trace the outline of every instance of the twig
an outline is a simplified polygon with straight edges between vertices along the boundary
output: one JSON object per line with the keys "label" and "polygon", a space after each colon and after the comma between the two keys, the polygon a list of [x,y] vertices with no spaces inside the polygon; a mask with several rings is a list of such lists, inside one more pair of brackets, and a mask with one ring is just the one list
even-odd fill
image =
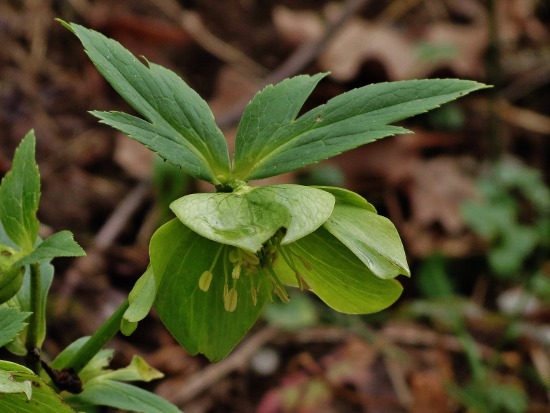
{"label": "twig", "polygon": [[237,67],[242,67],[244,71],[255,76],[263,76],[267,70],[234,47],[226,42],[218,38],[205,28],[198,14],[184,9],[174,0],[151,0],[151,2],[169,18],[177,22],[194,40],[198,44],[207,51],[221,60]]}
{"label": "twig", "polygon": [[[257,89],[261,89],[268,84],[277,83],[286,78],[294,75],[302,71],[318,57],[338,30],[369,1],[367,0],[348,0],[344,5],[338,18],[328,24],[322,36],[318,39],[307,42],[302,45],[298,48],[277,68],[260,82]],[[218,117],[217,122],[220,128],[224,129],[229,127],[236,123],[241,116],[244,109],[252,96],[248,96],[235,104],[230,110]]]}
{"label": "twig", "polygon": [[102,258],[101,254],[111,246],[134,213],[143,202],[150,190],[150,183],[147,181],[142,181],[136,186],[116,208],[99,231],[94,242],[87,255],[76,260],[74,265],[67,272],[65,278],[60,290],[59,298],[56,304],[56,310],[57,314],[61,314],[66,311],[68,304],[68,297],[70,297],[82,278],[82,274],[86,274],[90,272],[90,268],[96,269],[101,267]]}

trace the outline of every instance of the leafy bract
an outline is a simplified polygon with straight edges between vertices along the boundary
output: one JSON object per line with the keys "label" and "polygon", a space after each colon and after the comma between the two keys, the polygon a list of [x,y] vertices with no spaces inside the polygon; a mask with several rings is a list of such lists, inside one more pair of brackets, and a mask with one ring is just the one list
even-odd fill
{"label": "leafy bract", "polygon": [[[243,276],[235,286],[239,302],[233,312],[229,312],[224,309],[224,260],[220,258],[212,269],[213,278],[208,291],[202,291],[199,287],[199,278],[204,271],[211,269],[220,248],[229,248],[202,237],[185,226],[175,218],[157,230],[151,241],[150,252],[153,271],[158,287],[155,306],[162,321],[179,343],[191,354],[204,353],[211,361],[217,361],[226,356],[251,327],[258,317],[268,297],[267,291],[268,285],[266,277]],[[250,292],[252,284],[261,291],[257,297],[257,304],[253,303]]]}
{"label": "leafy bract", "polygon": [[15,308],[5,307],[0,307],[0,347],[5,345],[14,339],[17,335],[26,325],[25,321],[31,313],[29,312],[22,312]]}
{"label": "leafy bract", "polygon": [[[343,313],[364,314],[376,312],[388,307],[395,302],[402,292],[402,287],[395,279],[383,280],[376,276],[345,246],[322,227],[313,233],[297,241],[281,248],[289,255],[301,257],[293,261],[300,274],[311,290],[332,308]],[[296,285],[294,270],[289,268],[285,260],[278,260],[275,271],[283,283]]]}
{"label": "leafy bract", "polygon": [[[313,79],[303,75],[264,89],[252,100],[240,123],[236,145],[234,177],[243,180],[264,178],[295,170],[387,136],[410,132],[406,129],[388,124],[427,111],[457,98],[487,86],[473,81],[449,79],[410,80],[368,85],[334,97],[325,104],[315,108],[296,119],[299,108],[290,99],[296,99],[296,103],[301,104],[319,78],[317,74]],[[278,126],[260,118],[269,117],[271,112],[277,113]],[[244,146],[254,148],[255,152],[243,150]],[[273,102],[266,103],[270,98],[276,98]],[[265,130],[260,128],[266,124]]]}
{"label": "leafy bract", "polygon": [[239,125],[235,144],[234,163],[234,170],[238,172],[252,169],[257,161],[258,155],[270,145],[270,140],[281,127],[293,121],[297,116],[302,106],[317,84],[327,73],[312,76],[302,75],[287,79],[275,85],[269,85],[255,96],[246,108]]}
{"label": "leafy bract", "polygon": [[[349,248],[376,276],[386,279],[394,278],[399,274],[410,275],[403,246],[396,228],[390,220],[372,211],[370,204],[365,200],[366,205],[361,205],[358,199],[352,198],[349,194],[339,191],[333,192],[336,196],[336,204],[332,214],[323,226],[343,244]],[[361,198],[355,193],[356,198]]]}
{"label": "leafy bract", "polygon": [[129,308],[125,311],[121,325],[121,330],[123,334],[128,335],[132,333],[137,326],[137,323],[145,318],[153,305],[156,295],[156,286],[151,264],[149,265],[144,274],[140,277],[131,291],[128,298],[129,302]]}
{"label": "leafy bract", "polygon": [[327,220],[333,210],[334,196],[323,190],[296,185],[284,184],[263,187],[248,187],[243,192],[194,194],[185,196],[173,202],[171,208],[182,223],[205,238],[225,244],[233,245],[252,252],[257,252],[267,240],[283,227],[287,232],[281,241],[283,245],[294,241],[314,231]]}
{"label": "leafy bract", "polygon": [[145,120],[121,112],[91,112],[104,123],[116,128],[140,142],[190,175],[217,184],[221,182],[218,180],[229,177],[229,158],[227,146],[223,135],[215,124],[213,115],[205,101],[179,77],[171,71],[153,63],[145,65],[117,42],[99,33],[76,24],[62,23],[78,37],[96,68],[112,86]]}
{"label": "leafy bract", "polygon": [[39,223],[36,217],[40,195],[40,180],[38,168],[35,162],[35,133],[31,130],[22,140],[14,155],[12,169],[4,177],[0,185],[0,221],[4,228],[5,232],[14,243],[25,252],[32,252],[38,233]]}
{"label": "leafy bract", "polygon": [[73,238],[71,231],[60,231],[47,238],[37,245],[33,252],[17,261],[16,264],[21,266],[35,263],[45,259],[50,259],[58,257],[73,257],[85,255],[84,251]]}
{"label": "leafy bract", "polygon": [[0,411],[3,413],[74,413],[74,410],[68,406],[62,398],[38,376],[31,371],[22,366],[1,360],[0,365]]}

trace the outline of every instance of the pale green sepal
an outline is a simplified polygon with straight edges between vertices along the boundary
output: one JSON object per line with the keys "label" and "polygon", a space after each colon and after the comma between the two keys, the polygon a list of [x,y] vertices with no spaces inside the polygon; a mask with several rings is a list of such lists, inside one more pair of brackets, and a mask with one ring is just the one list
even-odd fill
{"label": "pale green sepal", "polygon": [[29,252],[33,250],[38,233],[39,224],[36,214],[38,208],[40,196],[40,178],[38,168],[35,161],[35,140],[34,131],[30,130],[23,139],[16,150],[13,160],[12,168],[3,178],[0,184],[0,221],[4,228],[5,232],[14,243],[25,252]]}
{"label": "pale green sepal", "polygon": [[262,187],[251,187],[242,193],[207,193],[187,195],[173,202],[170,207],[180,221],[197,233],[206,238],[223,244],[235,246],[254,253],[261,249],[263,244],[282,228],[286,228],[286,233],[281,242],[283,244],[290,243],[314,231],[328,219],[334,206],[334,196],[325,191],[316,188],[287,184]]}
{"label": "pale green sepal", "polygon": [[410,272],[401,240],[395,227],[390,220],[371,211],[360,207],[337,203],[330,217],[322,226],[346,246],[378,277],[384,279],[390,279],[400,275],[410,276]]}
{"label": "pale green sepal", "polygon": [[377,214],[376,208],[369,202],[366,199],[354,192],[343,188],[328,186],[314,186],[314,187],[328,192],[332,194],[335,198],[337,204],[344,204],[359,207],[370,211]]}
{"label": "pale green sepal", "polygon": [[[155,306],[163,323],[180,344],[192,355],[202,353],[212,361],[218,361],[225,357],[243,337],[259,316],[268,296],[268,288],[267,277],[258,275],[242,276],[235,285],[238,296],[238,301],[234,312],[229,312],[224,310],[224,265],[229,264],[222,251],[216,265],[212,268],[213,278],[207,293],[199,288],[199,280],[203,272],[210,269],[221,246],[217,243],[202,237],[185,226],[179,220],[175,219],[160,227],[153,236],[150,246],[150,255],[158,290]],[[250,293],[251,283],[259,290],[255,306]]]}
{"label": "pale green sepal", "polygon": [[[328,305],[334,309],[343,313],[360,314],[374,313],[386,308],[395,302],[402,292],[402,286],[395,280],[383,280],[373,274],[349,249],[322,227],[313,233],[289,245],[282,247],[288,254],[294,256],[294,265],[312,291]],[[294,273],[283,259],[279,259],[274,270],[282,281],[291,280]],[[302,260],[305,260],[311,269],[306,268]],[[294,281],[290,285],[297,285]]]}

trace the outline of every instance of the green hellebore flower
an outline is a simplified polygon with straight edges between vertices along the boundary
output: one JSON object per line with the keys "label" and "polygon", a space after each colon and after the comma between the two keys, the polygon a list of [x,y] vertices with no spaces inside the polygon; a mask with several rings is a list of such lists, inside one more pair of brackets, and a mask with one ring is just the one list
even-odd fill
{"label": "green hellebore flower", "polygon": [[22,285],[25,270],[23,266],[15,266],[13,265],[19,258],[21,254],[12,248],[4,244],[0,244],[0,304],[9,300],[18,292]]}
{"label": "green hellebore flower", "polygon": [[398,274],[410,275],[401,241],[394,226],[389,220],[378,215],[371,204],[354,192],[332,187],[309,187],[289,184],[260,187],[252,187],[243,182],[233,182],[234,192],[200,193],[185,196],[173,202],[171,208],[177,217],[157,231],[151,242],[151,262],[158,291],[155,305],[163,322],[182,345],[192,354],[203,353],[212,360],[222,359],[243,336],[257,319],[265,303],[276,295],[285,303],[289,298],[284,286],[294,286],[304,290],[310,290],[335,310],[347,313],[372,313],[388,307],[399,297],[403,287],[394,279]]}

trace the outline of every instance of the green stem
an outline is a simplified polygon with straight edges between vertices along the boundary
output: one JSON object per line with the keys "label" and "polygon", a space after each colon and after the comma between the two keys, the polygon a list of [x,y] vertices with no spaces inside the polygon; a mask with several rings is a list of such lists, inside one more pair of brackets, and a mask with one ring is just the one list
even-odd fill
{"label": "green stem", "polygon": [[120,306],[104,323],[86,342],[74,355],[68,362],[65,368],[72,368],[77,373],[81,371],[86,365],[114,336],[120,329],[121,320],[125,312],[129,306],[128,300],[125,300]]}
{"label": "green stem", "polygon": [[37,348],[39,351],[40,332],[43,327],[44,319],[42,298],[41,289],[41,283],[40,264],[36,263],[30,266],[30,309],[32,313],[29,320],[25,345],[29,353],[34,352]]}

